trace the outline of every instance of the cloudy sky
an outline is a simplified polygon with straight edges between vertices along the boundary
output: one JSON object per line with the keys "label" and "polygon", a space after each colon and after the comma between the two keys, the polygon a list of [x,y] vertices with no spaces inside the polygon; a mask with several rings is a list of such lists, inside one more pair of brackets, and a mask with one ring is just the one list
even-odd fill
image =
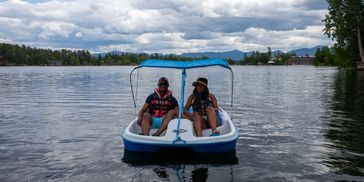
{"label": "cloudy sky", "polygon": [[327,12],[327,4],[325,0],[194,0],[153,0],[149,1],[135,0],[73,0],[12,0],[8,1],[0,0],[0,42],[23,44],[37,47],[57,49],[61,48],[78,49],[87,49],[93,52],[102,52],[114,50],[131,52],[164,53],[178,53],[209,51],[228,51],[233,50],[250,51],[255,50],[266,51],[268,46],[275,50],[287,51],[298,48],[313,47],[317,45],[330,45],[334,43],[322,33],[323,25],[322,20]]}

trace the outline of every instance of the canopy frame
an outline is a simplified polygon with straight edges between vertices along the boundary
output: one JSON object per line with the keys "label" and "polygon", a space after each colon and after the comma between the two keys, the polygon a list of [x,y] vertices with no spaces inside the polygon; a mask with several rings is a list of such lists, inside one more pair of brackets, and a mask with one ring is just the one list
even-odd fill
{"label": "canopy frame", "polygon": [[180,104],[178,118],[178,122],[176,132],[176,138],[172,143],[174,144],[185,143],[185,141],[181,139],[179,135],[180,131],[180,122],[184,108],[184,100],[185,82],[186,76],[187,78],[186,70],[189,69],[205,67],[216,66],[220,66],[224,68],[229,69],[231,74],[231,107],[233,107],[233,100],[234,76],[233,72],[231,68],[225,60],[219,59],[210,59],[190,61],[182,62],[183,61],[163,60],[148,59],[148,60],[143,61],[140,65],[136,66],[130,73],[130,83],[133,100],[135,110],[136,108],[136,102],[134,94],[133,86],[132,81],[132,75],[134,71],[144,67],[161,68],[169,68],[180,69],[182,70],[181,91]]}

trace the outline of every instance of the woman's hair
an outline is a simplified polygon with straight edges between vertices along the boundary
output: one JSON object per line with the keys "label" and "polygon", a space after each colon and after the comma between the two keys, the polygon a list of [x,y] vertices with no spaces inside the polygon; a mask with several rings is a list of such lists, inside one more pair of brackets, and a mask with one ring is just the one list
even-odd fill
{"label": "woman's hair", "polygon": [[209,94],[209,90],[206,86],[205,89],[202,93],[198,93],[196,86],[193,91],[193,94],[196,98],[196,96],[200,96],[201,99],[204,100],[208,99]]}

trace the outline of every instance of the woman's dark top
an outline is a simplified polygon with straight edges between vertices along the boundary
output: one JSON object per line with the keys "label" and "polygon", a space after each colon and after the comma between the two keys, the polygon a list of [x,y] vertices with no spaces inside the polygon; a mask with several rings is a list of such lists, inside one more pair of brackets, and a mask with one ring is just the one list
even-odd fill
{"label": "woman's dark top", "polygon": [[207,114],[206,111],[206,110],[212,103],[212,102],[207,94],[204,99],[201,94],[197,92],[194,92],[193,95],[194,95],[194,99],[192,105],[193,112],[197,112],[201,115],[199,116],[203,116]]}

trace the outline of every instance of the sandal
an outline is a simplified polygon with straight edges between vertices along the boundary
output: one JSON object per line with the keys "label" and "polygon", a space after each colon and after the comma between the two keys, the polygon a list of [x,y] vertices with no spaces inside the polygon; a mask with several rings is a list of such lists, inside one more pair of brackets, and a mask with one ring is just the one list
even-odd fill
{"label": "sandal", "polygon": [[220,136],[220,132],[218,131],[213,132],[210,136],[213,136],[211,137],[216,136]]}

